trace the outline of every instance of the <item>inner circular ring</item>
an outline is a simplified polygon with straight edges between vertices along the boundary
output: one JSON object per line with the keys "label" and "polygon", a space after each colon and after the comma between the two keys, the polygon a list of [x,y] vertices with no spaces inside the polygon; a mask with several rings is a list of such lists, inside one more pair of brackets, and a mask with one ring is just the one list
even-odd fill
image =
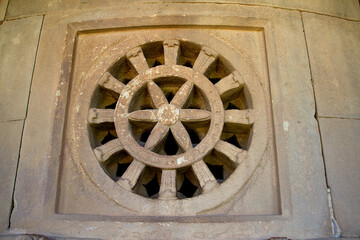
{"label": "inner circular ring", "polygon": [[[126,85],[119,97],[115,111],[115,126],[118,137],[124,148],[133,158],[147,165],[164,169],[172,169],[181,168],[192,164],[202,159],[208,153],[212,150],[220,138],[222,132],[224,121],[224,111],[222,102],[216,89],[212,83],[203,75],[187,67],[177,65],[171,66],[162,65],[150,69],[138,75]],[[146,149],[138,144],[131,132],[131,128],[128,116],[130,103],[135,94],[141,89],[146,86],[148,82],[153,81],[159,78],[165,78],[168,77],[176,77],[185,79],[192,82],[202,92],[210,107],[211,115],[210,127],[206,135],[196,147],[178,155],[161,155]],[[166,107],[170,113],[175,115],[172,120],[165,120],[170,124],[176,120],[177,111],[168,104],[164,108],[164,113]]]}
{"label": "inner circular ring", "polygon": [[158,110],[157,115],[159,122],[160,122],[165,125],[168,126],[174,125],[179,119],[180,111],[177,107],[171,104],[163,104]]}

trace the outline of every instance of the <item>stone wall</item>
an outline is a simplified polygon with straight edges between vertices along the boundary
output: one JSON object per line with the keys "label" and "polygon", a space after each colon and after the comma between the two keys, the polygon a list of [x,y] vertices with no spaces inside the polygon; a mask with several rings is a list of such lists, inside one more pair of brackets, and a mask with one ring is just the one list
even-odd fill
{"label": "stone wall", "polygon": [[[11,239],[24,237],[28,234],[41,234],[52,238],[159,239],[262,239],[281,237],[294,239],[339,238],[360,238],[360,176],[360,147],[359,142],[360,124],[360,8],[357,0],[284,1],[280,0],[198,1],[69,1],[48,1],[0,0],[0,126],[1,130],[0,141],[0,238]],[[123,185],[113,184],[119,179],[111,164],[99,165],[92,151],[105,150],[96,144],[96,136],[103,133],[91,132],[95,136],[91,141],[83,129],[91,128],[87,119],[91,96],[104,88],[114,92],[114,87],[96,82],[123,55],[140,75],[139,65],[126,54],[131,48],[140,46],[149,64],[155,67],[157,59],[164,66],[168,55],[152,57],[146,47],[149,42],[161,42],[164,46],[167,39],[175,39],[183,50],[183,65],[190,64],[208,79],[223,82],[215,86],[225,106],[225,129],[236,132],[238,148],[230,147],[237,157],[232,157],[228,143],[214,146],[215,156],[226,155],[224,159],[232,161],[221,179],[213,178],[206,165],[190,165],[194,176],[189,178],[199,189],[193,198],[177,199],[180,186],[174,185],[165,177],[158,180],[170,184],[160,186],[160,199],[145,198],[147,188],[139,187],[136,194],[133,185],[128,189]],[[201,49],[219,58],[213,74],[209,74],[211,67],[190,53]],[[140,162],[148,167],[158,166],[164,176],[172,176],[187,167],[167,167],[158,163]],[[224,100],[235,88],[245,94],[238,100]],[[235,74],[237,83],[236,87],[225,81]],[[165,189],[173,192],[172,199],[163,199]],[[132,182],[133,171],[119,178]],[[234,109],[252,111],[251,116],[239,112],[233,115]],[[215,123],[215,110],[211,107],[211,123]],[[215,103],[219,97],[209,97],[209,104]],[[210,146],[216,137],[215,132],[206,145]],[[189,42],[195,42],[200,46],[189,47]],[[184,78],[192,79],[196,76],[189,73]],[[191,150],[179,141],[185,152]],[[179,175],[174,181],[186,181]],[[212,163],[203,158],[211,170]],[[126,94],[119,90],[120,98]],[[206,68],[202,73],[199,65]],[[119,74],[114,77],[122,81]],[[250,128],[252,132],[243,133]]]}

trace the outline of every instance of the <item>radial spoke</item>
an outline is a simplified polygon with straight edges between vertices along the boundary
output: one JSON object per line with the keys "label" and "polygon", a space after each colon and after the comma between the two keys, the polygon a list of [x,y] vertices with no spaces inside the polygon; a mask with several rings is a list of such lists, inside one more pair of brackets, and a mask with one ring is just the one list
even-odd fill
{"label": "radial spoke", "polygon": [[208,71],[209,67],[214,63],[218,56],[218,54],[214,51],[211,49],[207,47],[202,47],[201,51],[200,51],[199,55],[196,60],[193,67],[194,70],[204,74]]}
{"label": "radial spoke", "polygon": [[157,119],[157,114],[158,110],[156,109],[152,109],[150,110],[140,110],[132,112],[128,115],[128,119],[132,121],[143,122],[157,122],[158,118]]}
{"label": "radial spoke", "polygon": [[196,122],[209,121],[211,118],[211,112],[207,111],[208,110],[192,109],[181,109],[180,112],[180,120],[184,122]]}
{"label": "radial spoke", "polygon": [[180,44],[178,40],[165,40],[163,43],[164,51],[165,65],[175,65],[178,63],[179,53],[179,46]]}
{"label": "radial spoke", "polygon": [[114,77],[109,72],[105,72],[103,76],[101,78],[98,84],[104,88],[108,89],[119,94],[120,94],[123,89],[125,85],[118,80]]}
{"label": "radial spoke", "polygon": [[120,139],[114,139],[94,149],[94,152],[98,160],[98,161],[103,162],[107,161],[110,157],[116,153],[121,151],[124,149],[119,140]]}
{"label": "radial spoke", "polygon": [[161,141],[167,136],[169,129],[169,127],[159,122],[158,122],[153,129],[150,134],[145,144],[145,148],[151,150],[153,149],[160,144]]}
{"label": "radial spoke", "polygon": [[215,86],[218,91],[220,95],[222,100],[225,101],[235,93],[243,88],[244,84],[244,82],[240,74],[236,71],[234,71],[234,72],[227,76],[228,77],[222,78],[217,84],[216,82]]}
{"label": "radial spoke", "polygon": [[159,199],[176,199],[176,170],[162,170],[161,182],[159,194]]}
{"label": "radial spoke", "polygon": [[118,184],[128,190],[132,190],[140,178],[141,175],[145,167],[145,165],[135,159],[131,162],[131,163],[127,169],[121,177],[118,182]]}
{"label": "radial spoke", "polygon": [[181,87],[176,93],[171,102],[171,104],[179,108],[183,107],[184,103],[185,104],[189,97],[193,89],[194,85],[191,81],[188,81],[181,86]]}
{"label": "radial spoke", "polygon": [[153,104],[157,107],[155,108],[160,108],[160,106],[164,104],[168,104],[168,102],[163,92],[159,86],[155,83],[152,81],[148,83],[148,90],[151,97]]}
{"label": "radial spoke", "polygon": [[91,108],[89,111],[88,118],[88,122],[91,124],[111,123],[115,122],[114,121],[114,112],[116,112],[112,109],[103,109]]}
{"label": "radial spoke", "polygon": [[197,178],[201,188],[203,192],[205,192],[211,189],[217,185],[218,185],[217,181],[207,166],[203,160],[201,160],[192,165],[192,168]]}
{"label": "radial spoke", "polygon": [[230,132],[229,131],[237,133],[246,133],[247,130],[251,128],[251,127],[254,122],[254,118],[253,114],[251,110],[226,110],[225,112],[225,116],[224,120],[225,124],[224,127],[224,131]]}
{"label": "radial spoke", "polygon": [[175,124],[171,126],[171,130],[175,140],[182,149],[184,151],[190,150],[192,148],[192,144],[191,139],[187,131],[181,122],[177,121]]}
{"label": "radial spoke", "polygon": [[129,60],[139,74],[149,69],[148,63],[147,62],[145,58],[142,50],[140,47],[136,47],[129,51],[126,55]]}
{"label": "radial spoke", "polygon": [[236,165],[242,162],[242,161],[245,157],[247,153],[247,151],[241,149],[225,141],[220,140],[215,147],[215,151],[219,154],[221,158],[227,158],[224,160],[229,160],[234,164]]}

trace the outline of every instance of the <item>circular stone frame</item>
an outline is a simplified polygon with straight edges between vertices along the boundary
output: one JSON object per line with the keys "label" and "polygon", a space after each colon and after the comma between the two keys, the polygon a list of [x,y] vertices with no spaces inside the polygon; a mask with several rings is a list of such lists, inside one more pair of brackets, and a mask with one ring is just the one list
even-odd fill
{"label": "circular stone frame", "polygon": [[[165,30],[158,30],[154,37],[139,33],[137,37],[132,37],[111,46],[104,57],[91,67],[85,76],[75,82],[72,87],[76,89],[76,93],[72,99],[69,107],[75,109],[84,109],[80,111],[75,111],[69,115],[68,124],[69,139],[77,144],[70,144],[66,151],[74,160],[78,167],[84,171],[92,183],[117,204],[128,210],[147,215],[164,216],[189,216],[194,215],[215,209],[230,199],[241,190],[258,168],[261,162],[268,143],[268,123],[264,92],[257,75],[251,71],[246,71],[243,76],[248,92],[252,99],[251,103],[253,114],[256,119],[252,127],[251,144],[244,158],[240,159],[237,168],[227,180],[210,191],[192,198],[168,200],[146,198],[131,192],[121,186],[108,176],[99,164],[97,158],[92,150],[92,145],[89,140],[91,135],[87,130],[88,109],[89,110],[93,92],[97,87],[97,82],[108,68],[113,65],[132,48],[156,41],[164,41],[164,39],[189,39],[193,42],[199,42],[210,47],[215,46],[219,52],[224,52],[223,56],[231,62],[236,62],[245,56],[235,51],[221,41],[209,35],[198,35],[190,34],[184,30],[169,33]],[[250,61],[242,61],[242,69],[254,69]]]}

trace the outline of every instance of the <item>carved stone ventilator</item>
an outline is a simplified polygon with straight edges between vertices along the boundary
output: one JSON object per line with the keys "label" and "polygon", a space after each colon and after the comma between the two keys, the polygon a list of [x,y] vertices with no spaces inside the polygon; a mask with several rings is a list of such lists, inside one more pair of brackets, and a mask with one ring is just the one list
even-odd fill
{"label": "carved stone ventilator", "polygon": [[[249,103],[250,95],[244,96],[245,83],[240,74],[231,65],[221,64],[218,53],[204,45],[199,47],[197,57],[182,57],[181,42],[177,40],[166,40],[162,42],[163,51],[151,60],[146,57],[141,46],[132,49],[126,53],[125,60],[134,73],[131,79],[120,81],[121,76],[115,76],[109,69],[98,82],[99,87],[117,98],[112,108],[89,108],[88,123],[95,133],[104,126],[113,132],[113,139],[104,142],[92,149],[103,169],[122,187],[130,192],[147,197],[169,200],[176,200],[195,196],[212,190],[226,180],[246,156],[251,140],[251,129],[256,120]],[[114,166],[113,162],[124,163],[122,171],[114,176],[108,166]],[[151,189],[146,188],[151,184]]]}

